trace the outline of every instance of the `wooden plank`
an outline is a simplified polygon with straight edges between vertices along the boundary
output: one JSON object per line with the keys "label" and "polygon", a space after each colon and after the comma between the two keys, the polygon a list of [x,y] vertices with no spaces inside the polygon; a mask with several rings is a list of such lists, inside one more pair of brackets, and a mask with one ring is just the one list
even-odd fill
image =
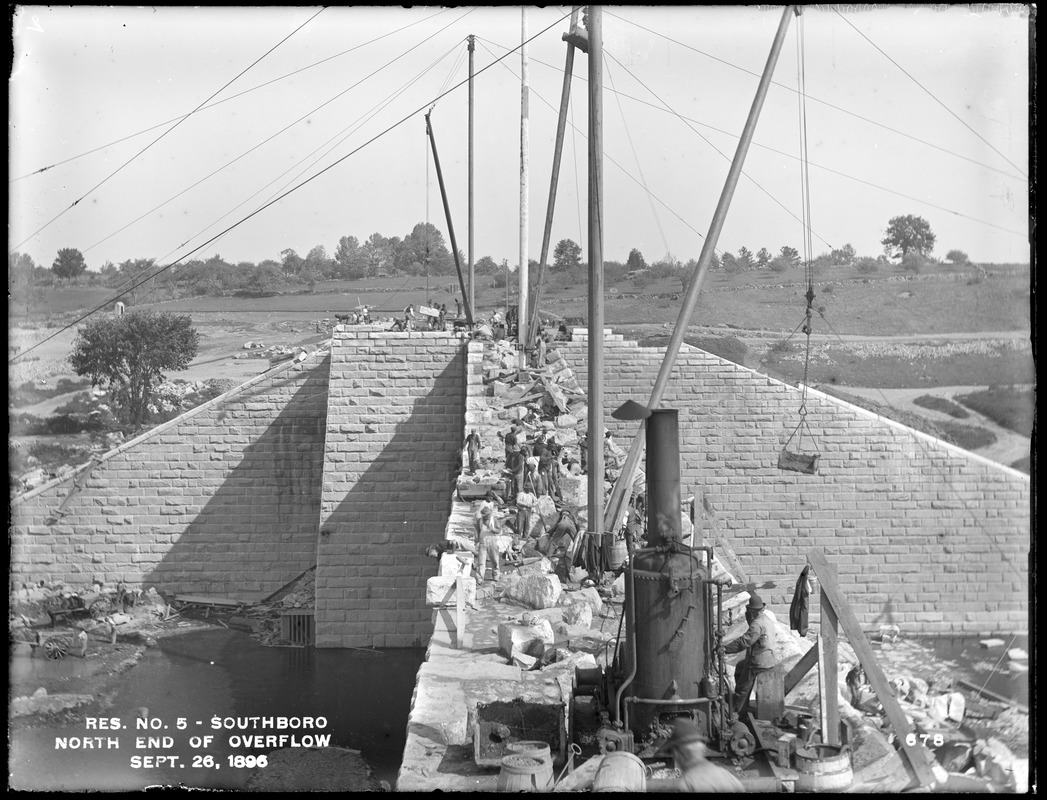
{"label": "wooden plank", "polygon": [[465,594],[464,579],[462,575],[459,575],[456,580],[456,608],[455,631],[454,643],[456,649],[462,649],[462,632],[464,632],[465,626],[464,616]]}
{"label": "wooden plank", "polygon": [[757,739],[758,745],[765,755],[765,762],[769,767],[773,775],[781,782],[795,784],[800,774],[795,769],[779,766],[776,757],[778,745],[777,741],[779,733],[772,723],[754,718],[750,715],[749,720]]}
{"label": "wooden plank", "polygon": [[1006,697],[962,679],[957,679],[955,682],[962,687],[993,700],[1013,707],[1024,713],[1029,714],[1029,707]]}
{"label": "wooden plank", "polygon": [[933,758],[916,737],[914,745],[907,742],[907,735],[913,731],[913,726],[906,718],[876,658],[872,648],[837,583],[823,552],[819,549],[813,549],[808,555],[808,559],[818,578],[821,591],[831,603],[841,626],[865,671],[866,675],[880,702],[901,744],[901,748],[918,782],[924,787],[933,787],[937,782],[931,768]]}
{"label": "wooden plank", "polygon": [[784,689],[786,696],[795,688],[806,675],[818,662],[819,647],[817,641],[799,660],[786,675],[784,683]]}
{"label": "wooden plank", "polygon": [[234,599],[218,597],[201,596],[191,595],[180,595],[175,595],[174,599],[179,602],[190,603],[204,605],[210,605],[236,607],[247,605],[246,603]]}
{"label": "wooden plank", "polygon": [[[823,590],[820,599],[820,628],[819,639],[822,650],[819,664],[824,673],[819,684],[823,687],[822,702],[822,732],[823,742],[827,744],[840,745],[839,731],[840,725],[838,694],[838,618],[831,602]],[[835,568],[826,561],[826,567],[833,582],[836,582]]]}

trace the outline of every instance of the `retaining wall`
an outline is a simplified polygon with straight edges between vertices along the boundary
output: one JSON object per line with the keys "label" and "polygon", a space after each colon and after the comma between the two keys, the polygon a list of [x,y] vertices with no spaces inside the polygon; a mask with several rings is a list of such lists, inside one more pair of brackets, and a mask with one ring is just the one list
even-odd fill
{"label": "retaining wall", "polygon": [[333,333],[327,432],[324,454],[316,580],[316,644],[325,647],[393,647],[425,645],[432,632],[431,614],[424,604],[425,584],[437,565],[423,554],[425,547],[443,538],[464,439],[463,426],[466,390],[466,349],[461,336],[443,332],[396,333],[355,329]]}
{"label": "retaining wall", "polygon": [[[863,627],[874,630],[880,624],[899,624],[907,634],[979,634],[1028,631],[1029,551],[1031,542],[1030,477],[818,392],[807,392],[803,451],[822,453],[816,476],[777,469],[778,456],[799,422],[800,390],[684,344],[660,406],[679,409],[683,495],[704,493],[752,581],[777,585],[759,592],[779,612],[787,612],[797,578],[812,547],[820,547],[837,567],[840,584]],[[604,357],[605,425],[626,449],[638,427],[611,419],[610,413],[628,398],[646,405],[665,351],[607,336]],[[556,344],[584,386],[587,381],[587,332],[577,330],[574,342]]]}
{"label": "retaining wall", "polygon": [[162,591],[258,599],[273,593],[315,564],[317,527],[327,406],[328,358],[316,354],[303,362],[289,362],[105,454],[100,462],[63,480],[54,480],[12,501],[10,568],[12,582],[61,581],[74,588],[87,588],[96,574],[110,583],[153,586]]}

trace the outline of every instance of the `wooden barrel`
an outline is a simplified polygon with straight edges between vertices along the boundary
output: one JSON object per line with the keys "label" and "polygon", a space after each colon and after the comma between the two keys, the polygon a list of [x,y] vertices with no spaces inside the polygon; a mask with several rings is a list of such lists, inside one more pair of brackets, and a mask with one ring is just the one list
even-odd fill
{"label": "wooden barrel", "polygon": [[836,745],[822,744],[813,744],[798,749],[795,758],[795,768],[798,774],[794,789],[798,792],[821,792],[842,791],[850,788],[853,782],[853,772],[849,750]]}
{"label": "wooden barrel", "polygon": [[626,560],[628,556],[627,546],[625,540],[615,540],[610,548],[609,557],[609,565],[612,570],[621,566]]}
{"label": "wooden barrel", "polygon": [[550,744],[542,741],[525,740],[507,743],[506,748],[512,754],[534,759],[541,762],[544,769],[536,775],[536,786],[538,791],[544,791],[552,788],[553,780],[553,761]]}
{"label": "wooden barrel", "polygon": [[496,791],[501,792],[534,792],[545,791],[549,788],[544,773],[549,772],[548,782],[551,782],[551,765],[547,765],[538,759],[523,755],[514,754],[503,757],[501,761],[501,769],[498,777]]}
{"label": "wooden barrel", "polygon": [[639,758],[631,753],[623,751],[614,751],[606,754],[601,762],[593,782],[592,792],[646,792],[647,768]]}

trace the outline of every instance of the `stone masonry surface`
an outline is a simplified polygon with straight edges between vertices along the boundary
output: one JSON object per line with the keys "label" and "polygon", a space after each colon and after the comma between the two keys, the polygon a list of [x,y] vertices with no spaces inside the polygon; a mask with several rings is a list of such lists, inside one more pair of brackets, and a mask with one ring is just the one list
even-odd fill
{"label": "stone masonry surface", "polygon": [[316,645],[322,647],[402,647],[424,645],[431,633],[430,611],[424,605],[426,580],[432,573],[432,562],[424,554],[425,547],[443,538],[462,446],[466,380],[466,349],[462,336],[446,332],[399,333],[362,329],[335,331],[332,341],[327,433],[323,451],[323,473],[316,583]]}
{"label": "stone masonry surface", "polygon": [[154,586],[157,590],[258,600],[276,591],[315,564],[317,527],[327,398],[328,358],[318,354],[285,364],[105,454],[92,470],[44,485],[12,501],[10,568],[12,582],[62,581],[74,589],[89,588],[94,575],[103,575],[107,583]]}
{"label": "stone masonry surface", "polygon": [[[682,495],[701,492],[713,506],[724,532],[755,582],[773,581],[777,587],[760,593],[775,609],[787,610],[798,575],[812,546],[821,548],[837,567],[839,580],[860,623],[868,630],[882,624],[899,624],[906,635],[973,634],[1027,632],[1031,522],[1030,477],[819,393],[809,390],[802,451],[822,454],[816,475],[779,470],[776,459],[799,422],[800,390],[684,344],[660,406],[679,410]],[[608,336],[605,343],[605,425],[626,448],[637,427],[612,419],[610,413],[629,398],[646,405],[665,351]],[[582,383],[587,382],[587,335],[578,329],[573,342],[556,344]],[[799,436],[788,447],[796,453]]]}

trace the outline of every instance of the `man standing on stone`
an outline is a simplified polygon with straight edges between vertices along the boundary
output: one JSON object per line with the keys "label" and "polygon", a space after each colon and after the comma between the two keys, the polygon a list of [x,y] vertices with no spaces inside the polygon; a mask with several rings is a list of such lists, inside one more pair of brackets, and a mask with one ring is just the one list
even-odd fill
{"label": "man standing on stone", "polygon": [[500,574],[500,556],[496,538],[500,532],[494,514],[492,506],[488,504],[482,506],[480,514],[475,522],[475,539],[478,555],[478,567],[476,578],[478,586],[484,583],[486,575],[487,560],[489,556],[493,559],[494,579],[497,580]]}
{"label": "man standing on stone", "polygon": [[475,474],[478,466],[478,455],[481,445],[480,439],[475,429],[473,429],[465,440],[468,457],[470,474]]}
{"label": "man standing on stone", "polygon": [[733,711],[739,715],[747,708],[750,694],[759,674],[771,669],[776,665],[772,648],[774,637],[773,627],[770,618],[763,614],[765,606],[763,600],[753,593],[746,608],[745,616],[749,626],[745,633],[724,645],[724,654],[730,654],[747,651],[745,656],[735,667],[735,689],[733,703]]}

